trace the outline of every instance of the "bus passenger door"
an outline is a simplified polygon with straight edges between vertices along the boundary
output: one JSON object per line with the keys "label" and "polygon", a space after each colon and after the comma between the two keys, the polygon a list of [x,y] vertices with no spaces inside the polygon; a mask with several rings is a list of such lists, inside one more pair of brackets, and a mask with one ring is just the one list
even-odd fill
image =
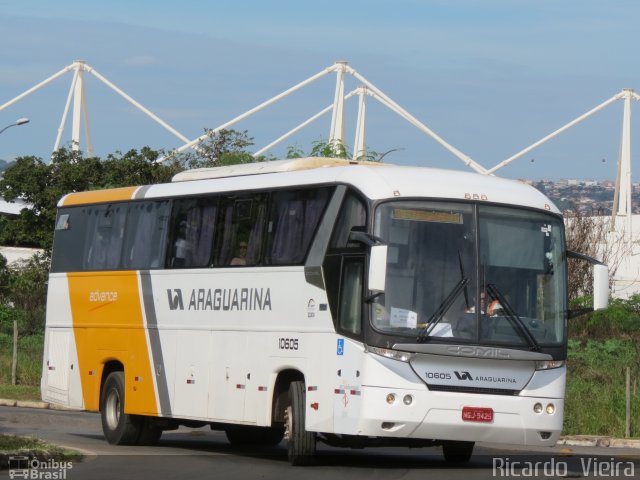
{"label": "bus passenger door", "polygon": [[340,290],[338,300],[338,317],[336,325],[338,334],[336,349],[336,372],[334,392],[334,433],[357,434],[358,421],[361,407],[361,385],[364,348],[362,341],[363,304],[365,255],[350,255],[342,258],[340,281]]}

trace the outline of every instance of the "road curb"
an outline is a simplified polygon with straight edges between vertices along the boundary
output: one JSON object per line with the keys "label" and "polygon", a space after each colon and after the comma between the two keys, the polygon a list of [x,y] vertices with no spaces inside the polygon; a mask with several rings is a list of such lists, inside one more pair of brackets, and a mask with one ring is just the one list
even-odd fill
{"label": "road curb", "polygon": [[59,405],[46,402],[38,401],[20,400],[4,399],[0,399],[0,406],[18,407],[25,408],[47,409],[56,410],[75,411],[79,411],[76,409],[72,409]]}
{"label": "road curb", "polygon": [[640,439],[622,439],[605,436],[573,435],[561,437],[557,444],[563,446],[601,447],[622,448],[636,448],[640,449]]}

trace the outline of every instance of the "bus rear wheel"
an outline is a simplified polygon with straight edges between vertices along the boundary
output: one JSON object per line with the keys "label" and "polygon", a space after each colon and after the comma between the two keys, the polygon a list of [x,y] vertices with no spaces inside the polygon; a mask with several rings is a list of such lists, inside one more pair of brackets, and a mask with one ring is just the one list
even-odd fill
{"label": "bus rear wheel", "polygon": [[288,442],[288,458],[291,465],[297,466],[312,465],[315,459],[316,437],[315,433],[306,431],[305,424],[305,384],[301,381],[293,381],[289,387],[289,403],[285,412],[285,436]]}
{"label": "bus rear wheel", "polygon": [[140,436],[142,421],[140,417],[124,413],[125,398],[124,375],[123,371],[117,371],[109,374],[104,384],[101,395],[100,407],[102,424],[103,430],[105,437],[110,444],[119,445],[131,445],[135,444]]}
{"label": "bus rear wheel", "polygon": [[442,443],[444,457],[447,462],[460,463],[468,462],[472,455],[474,447],[474,442],[456,441],[446,441]]}

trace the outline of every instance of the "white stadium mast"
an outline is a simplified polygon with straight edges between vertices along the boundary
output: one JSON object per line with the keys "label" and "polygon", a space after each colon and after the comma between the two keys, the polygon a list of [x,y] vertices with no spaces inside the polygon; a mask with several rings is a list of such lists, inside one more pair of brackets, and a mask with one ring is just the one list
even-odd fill
{"label": "white stadium mast", "polygon": [[72,99],[73,101],[71,148],[76,151],[80,149],[81,123],[84,122],[86,149],[89,156],[93,155],[88,112],[85,91],[85,82],[84,73],[86,72],[92,75],[135,107],[185,143],[190,140],[131,97],[87,64],[82,60],[76,60],[71,64],[11,100],[0,106],[1,111],[33,93],[66,73],[73,72],[73,77],[53,148],[53,152],[59,149]]}
{"label": "white stadium mast", "polygon": [[[640,100],[640,96],[631,89],[625,89],[594,108],[493,167],[487,169],[446,141],[390,98],[344,61],[340,61],[240,115],[210,130],[205,134],[191,140],[136,101],[82,60],[76,61],[13,99],[0,106],[1,111],[43,87],[66,73],[73,72],[73,77],[54,144],[54,151],[59,148],[72,101],[72,149],[80,150],[81,125],[84,125],[87,154],[93,155],[85,90],[85,73],[89,73],[179,139],[185,143],[172,152],[177,153],[191,148],[195,148],[211,134],[234,125],[330,73],[336,73],[336,85],[333,103],[299,124],[266,146],[256,151],[254,157],[262,154],[331,111],[332,115],[328,141],[336,148],[344,142],[344,103],[356,95],[359,100],[353,154],[354,160],[366,157],[366,125],[365,121],[366,113],[365,97],[370,96],[433,139],[477,173],[491,175],[599,111],[619,100],[624,100],[623,124],[611,228],[615,230],[615,222],[618,217],[625,219],[625,240],[630,241],[632,208],[631,193],[631,100]],[[345,75],[351,75],[362,84],[345,95]]]}

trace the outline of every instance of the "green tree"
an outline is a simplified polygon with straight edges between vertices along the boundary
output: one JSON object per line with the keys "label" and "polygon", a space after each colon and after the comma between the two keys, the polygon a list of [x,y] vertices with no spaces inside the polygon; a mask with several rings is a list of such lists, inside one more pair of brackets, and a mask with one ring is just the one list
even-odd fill
{"label": "green tree", "polygon": [[46,306],[47,281],[49,272],[50,259],[47,253],[33,255],[29,260],[11,266],[8,285],[7,299],[17,316],[20,335],[25,336],[43,332]]}
{"label": "green tree", "polygon": [[54,153],[50,163],[46,164],[42,159],[33,156],[21,157],[5,171],[0,183],[0,196],[9,201],[20,199],[30,204],[32,208],[24,208],[17,217],[0,217],[0,244],[27,246],[49,249],[51,246],[57,203],[66,193],[129,185],[156,183],[169,180],[181,167],[175,163],[168,165],[156,163],[159,153],[144,147],[140,152],[132,150],[124,154],[118,153],[110,155],[103,161],[96,157],[84,157],[82,153],[63,148]]}
{"label": "green tree", "polygon": [[193,152],[185,153],[175,156],[175,161],[183,168],[190,169],[233,165],[266,161],[271,159],[264,156],[254,157],[247,149],[254,145],[254,139],[248,135],[247,131],[240,131],[223,129],[216,132],[210,129],[206,129],[207,138],[197,145]]}
{"label": "green tree", "polygon": [[[306,156],[311,157],[320,157],[333,158],[352,159],[353,155],[349,147],[341,142],[333,142],[329,140],[321,139],[312,142],[311,151],[307,155],[299,146],[288,146],[286,158],[290,159],[297,158],[301,158]],[[370,161],[377,162],[381,161],[382,155],[372,150],[365,155],[355,159],[359,161]]]}
{"label": "green tree", "polygon": [[208,131],[209,135],[194,152],[172,155],[164,162],[157,162],[165,153],[145,147],[139,150],[132,149],[124,153],[118,152],[110,154],[103,160],[97,157],[87,157],[81,152],[63,148],[54,153],[49,164],[34,156],[19,157],[5,172],[0,181],[0,196],[9,201],[20,199],[30,204],[32,208],[26,208],[16,217],[0,217],[0,244],[36,247],[50,250],[52,243],[57,203],[67,193],[135,185],[145,185],[169,182],[175,174],[185,169],[228,165],[267,160],[262,156],[255,159],[246,149],[253,145],[253,140],[246,131],[222,130],[217,132]]}

